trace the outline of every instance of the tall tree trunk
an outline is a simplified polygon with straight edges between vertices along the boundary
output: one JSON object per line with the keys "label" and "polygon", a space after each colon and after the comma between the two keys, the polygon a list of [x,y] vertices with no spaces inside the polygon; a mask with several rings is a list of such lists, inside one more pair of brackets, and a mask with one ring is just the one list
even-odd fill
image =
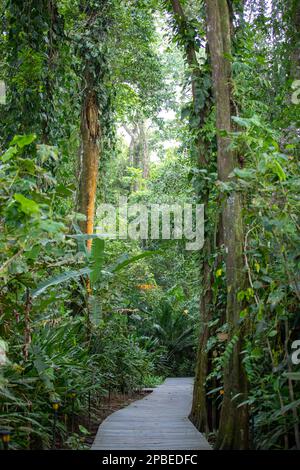
{"label": "tall tree trunk", "polygon": [[[77,44],[82,64],[84,88],[81,110],[81,145],[79,163],[79,188],[77,201],[78,211],[83,214],[87,219],[80,224],[82,232],[89,235],[93,234],[94,227],[95,207],[98,178],[98,169],[104,134],[107,130],[109,109],[109,91],[106,85],[108,76],[107,57],[107,40],[111,22],[112,1],[106,0],[96,0],[92,2],[81,0],[80,9],[85,22],[81,39]],[[91,249],[93,239],[88,239],[86,248]]]}
{"label": "tall tree trunk", "polygon": [[[292,31],[290,44],[291,48],[291,78],[294,80],[300,80],[300,4],[299,0],[292,0],[291,9],[291,27]],[[294,431],[296,447],[299,451],[300,447],[300,442],[299,419],[297,408],[293,408],[292,411],[294,422]],[[285,320],[285,348],[288,366],[288,371],[292,373],[292,370],[288,355],[288,343],[290,336],[289,331],[288,320]],[[288,379],[288,383],[290,400],[292,403],[294,400],[294,387],[292,379]]]}
{"label": "tall tree trunk", "polygon": [[290,41],[291,49],[291,78],[295,80],[300,80],[300,4],[299,0],[291,0],[290,14],[291,22],[291,37]]}
{"label": "tall tree trunk", "polygon": [[135,140],[136,140],[135,130],[131,130],[129,126],[128,125],[124,123],[123,126],[123,127],[130,138],[130,142],[129,146],[128,157],[129,165],[132,166],[134,165],[134,149],[136,144]]}
{"label": "tall tree trunk", "polygon": [[[208,415],[206,380],[210,365],[210,361],[206,349],[209,336],[209,324],[212,314],[212,272],[209,263],[209,257],[211,253],[211,242],[210,235],[206,233],[206,239],[203,251],[203,255],[200,268],[202,280],[202,290],[200,304],[201,329],[199,333],[199,339],[196,363],[196,374],[194,386],[192,409],[190,415],[190,419],[199,430],[206,432],[210,432],[210,425]],[[199,131],[211,109],[210,95],[203,106],[199,99],[202,84],[201,75],[196,53],[197,47],[197,36],[196,31],[193,37],[185,35],[188,28],[187,19],[180,0],[172,0],[171,2],[174,19],[181,37],[184,39],[186,59],[190,70],[194,117],[198,118]],[[196,163],[201,168],[207,168],[208,164],[207,158],[208,152],[208,147],[207,142],[204,142],[202,137],[197,137],[195,143],[198,159]],[[207,188],[202,195],[206,210],[209,198],[209,196]]]}
{"label": "tall tree trunk", "polygon": [[[80,223],[82,232],[86,234],[93,234],[94,224],[95,208],[100,152],[99,141],[100,137],[99,108],[97,94],[94,88],[93,79],[90,74],[86,74],[86,88],[81,111],[81,138],[82,146],[80,156],[80,171],[78,201],[78,208],[79,212],[85,215],[86,219]],[[93,241],[91,239],[87,241],[87,248],[90,249]]]}
{"label": "tall tree trunk", "polygon": [[[242,332],[239,325],[241,306],[237,299],[237,293],[245,288],[245,281],[243,255],[243,231],[240,195],[234,192],[225,198],[222,208],[222,233],[224,241],[226,264],[227,294],[227,302],[226,315],[229,328],[229,342],[236,335],[240,338],[234,345],[233,353],[224,368],[224,395],[220,420],[220,424],[216,446],[220,449],[245,449],[249,447],[248,426],[248,411],[246,406],[237,407],[247,396],[247,381],[241,358]],[[220,180],[226,182],[231,172],[237,164],[236,156],[230,148],[231,116],[231,65],[230,61],[231,49],[231,33],[230,14],[227,0],[206,0],[207,18],[207,34],[212,66],[213,84],[216,106],[216,118],[218,153],[218,175]]]}

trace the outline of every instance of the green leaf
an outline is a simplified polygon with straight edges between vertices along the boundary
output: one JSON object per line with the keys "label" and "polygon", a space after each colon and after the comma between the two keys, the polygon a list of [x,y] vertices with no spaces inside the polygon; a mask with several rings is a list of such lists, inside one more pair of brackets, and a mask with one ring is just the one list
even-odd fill
{"label": "green leaf", "polygon": [[55,285],[59,285],[72,279],[76,279],[82,276],[86,275],[90,275],[92,269],[88,268],[83,268],[77,271],[69,271],[62,274],[58,276],[51,278],[44,282],[38,285],[36,289],[34,289],[31,293],[32,298],[34,298],[40,295],[47,289]]}
{"label": "green leaf", "polygon": [[279,289],[277,289],[269,294],[267,302],[271,304],[273,306],[275,306],[281,302],[285,295],[285,293],[283,290]]}
{"label": "green leaf", "polygon": [[58,184],[60,185],[57,185],[55,190],[57,195],[62,197],[71,196],[73,193],[73,191],[69,185],[69,187],[62,184]]}
{"label": "green leaf", "polygon": [[277,334],[278,333],[277,330],[273,330],[268,333],[268,337],[275,337]]}
{"label": "green leaf", "polygon": [[48,233],[58,234],[60,232],[64,229],[64,224],[60,222],[58,222],[51,220],[42,220],[40,223],[40,228],[44,231]]}
{"label": "green leaf", "polygon": [[235,168],[233,171],[234,174],[238,177],[242,179],[250,179],[255,177],[255,170],[253,169],[243,169]]}
{"label": "green leaf", "polygon": [[84,240],[97,239],[101,239],[103,240],[108,238],[108,236],[107,234],[103,235],[99,234],[87,234],[79,233],[77,234],[67,235],[67,237],[76,239],[77,240]]}
{"label": "green leaf", "polygon": [[240,126],[243,127],[249,128],[251,126],[251,122],[250,119],[238,117],[239,116],[232,116],[232,120]]}
{"label": "green leaf", "polygon": [[90,295],[88,300],[89,304],[90,318],[92,322],[97,327],[100,323],[102,318],[102,314],[101,301],[98,295]]}
{"label": "green leaf", "polygon": [[239,291],[237,295],[237,299],[240,303],[241,302],[244,300],[245,296],[245,291]]}
{"label": "green leaf", "polygon": [[240,312],[240,318],[245,318],[248,314],[248,309],[246,308]]}
{"label": "green leaf", "polygon": [[223,386],[220,386],[211,390],[206,394],[207,396],[218,392],[223,389]]}
{"label": "green leaf", "polygon": [[91,254],[90,262],[91,266],[91,274],[90,279],[92,284],[93,284],[97,283],[100,279],[101,275],[101,269],[103,265],[104,257],[104,240],[97,238],[93,240]]}
{"label": "green leaf", "polygon": [[34,201],[31,199],[26,198],[26,197],[21,194],[17,193],[14,194],[14,199],[18,202],[20,203],[22,212],[28,215],[31,215],[38,214],[40,211],[39,205]]}
{"label": "green leaf", "polygon": [[91,434],[90,433],[84,426],[80,425],[79,426],[79,430],[82,434],[87,435]]}
{"label": "green leaf", "polygon": [[274,160],[274,170],[278,177],[279,177],[280,181],[285,181],[286,179],[286,175],[282,167],[278,161],[276,160]]}
{"label": "green leaf", "polygon": [[33,160],[32,160],[28,158],[18,158],[18,166],[23,170],[29,173],[33,174],[35,173],[37,168]]}
{"label": "green leaf", "polygon": [[277,411],[273,414],[273,418],[276,418],[281,415],[291,410],[299,407],[300,405],[300,399],[293,401],[283,407],[279,410]]}
{"label": "green leaf", "polygon": [[49,367],[49,365],[44,362],[43,358],[39,356],[33,361],[34,365],[37,370],[40,377],[44,384],[46,389],[48,389],[48,391],[54,391],[54,385],[53,380],[54,382],[54,376],[53,369]]}
{"label": "green leaf", "polygon": [[11,146],[1,157],[2,161],[5,162],[9,161],[12,157],[18,153],[18,150],[16,146]]}
{"label": "green leaf", "polygon": [[58,151],[56,147],[43,144],[39,144],[37,147],[37,152],[38,156],[42,163],[44,163],[51,158],[52,159],[55,161],[59,160],[58,159]]}
{"label": "green leaf", "polygon": [[147,251],[135,256],[131,257],[127,254],[121,256],[113,266],[107,269],[113,272],[117,272],[124,268],[125,267],[141,259],[143,259],[152,256],[156,254],[160,254],[161,252],[160,250],[157,250],[153,251]]}
{"label": "green leaf", "polygon": [[16,135],[13,139],[10,145],[12,145],[10,146],[16,145],[20,148],[22,148],[31,144],[36,138],[36,134],[31,134],[27,135]]}

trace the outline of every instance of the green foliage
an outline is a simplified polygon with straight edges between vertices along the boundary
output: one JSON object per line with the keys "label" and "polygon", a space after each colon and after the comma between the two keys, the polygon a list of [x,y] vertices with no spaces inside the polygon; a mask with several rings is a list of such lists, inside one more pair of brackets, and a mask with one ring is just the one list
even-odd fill
{"label": "green foliage", "polygon": [[[211,65],[206,47],[204,2],[182,0],[185,18],[173,14],[172,2],[95,0],[23,1],[0,2],[0,79],[6,83],[6,103],[0,102],[0,424],[12,428],[12,449],[47,449],[53,447],[53,403],[59,403],[55,446],[83,449],[89,431],[82,425],[72,430],[74,413],[78,419],[112,391],[124,393],[160,384],[167,375],[194,375],[198,332],[209,332],[202,352],[207,361],[206,387],[209,411],[217,428],[224,386],[224,367],[240,352],[248,380],[249,394],[238,406],[249,406],[252,446],[261,449],[294,448],[299,427],[299,366],[291,363],[291,342],[299,338],[299,148],[299,105],[292,103],[291,96],[298,69],[299,43],[297,1],[281,2],[231,2],[233,16],[232,73],[232,130],[227,136],[236,157],[236,166],[227,182],[218,182],[216,113],[212,93]],[[97,96],[101,134],[100,143],[99,189],[96,202],[116,202],[121,194],[135,204],[205,202],[205,231],[209,246],[199,253],[187,253],[181,241],[146,240],[141,242],[122,240],[104,241],[96,235],[81,234],[77,224],[81,216],[75,212],[80,150],[80,112],[87,85]],[[219,216],[224,198],[235,191],[241,195],[244,232],[242,255],[247,283],[236,295],[238,328],[233,329],[226,318],[228,286]],[[207,299],[209,319],[198,305],[204,295]],[[144,157],[149,157],[147,173],[143,172]],[[91,252],[85,243],[92,238]]]}
{"label": "green foliage", "polygon": [[[48,175],[37,163],[38,154],[31,135],[13,139],[11,146],[3,155],[0,171],[1,187],[1,198],[0,215],[2,228],[1,233],[1,316],[0,329],[2,337],[1,342],[0,400],[1,424],[13,428],[13,447],[50,448],[52,437],[52,417],[51,402],[59,399],[60,413],[69,416],[67,423],[60,419],[58,425],[58,437],[68,445],[81,445],[80,435],[67,438],[72,413],[83,413],[87,411],[88,393],[103,396],[111,389],[128,390],[143,386],[144,378],[153,375],[152,359],[140,347],[136,339],[126,326],[126,318],[112,316],[107,324],[98,321],[92,329],[86,320],[87,310],[78,316],[68,306],[69,286],[82,276],[90,274],[94,289],[98,288],[102,273],[107,274],[102,268],[104,260],[104,241],[96,238],[90,255],[77,252],[74,238],[65,238],[66,227],[53,209],[62,197],[56,190],[56,184],[51,176],[51,189],[44,194],[41,183],[48,180]],[[131,256],[123,254],[110,263],[111,275],[134,263],[154,254],[150,251]],[[59,275],[60,266],[73,265],[76,269]],[[75,411],[70,398],[71,392],[76,394]],[[52,279],[44,281],[50,271],[56,273]],[[79,268],[82,261],[88,262],[88,268]],[[60,285],[60,293],[49,288]],[[83,286],[79,283],[76,288],[83,290]],[[10,346],[8,350],[7,338]],[[5,362],[3,356],[5,350]]]}

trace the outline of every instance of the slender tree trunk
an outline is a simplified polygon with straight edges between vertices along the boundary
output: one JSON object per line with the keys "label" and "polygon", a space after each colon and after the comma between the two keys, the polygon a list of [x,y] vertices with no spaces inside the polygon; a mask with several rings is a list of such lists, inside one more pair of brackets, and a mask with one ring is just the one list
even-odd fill
{"label": "slender tree trunk", "polygon": [[[95,205],[98,176],[98,170],[100,154],[99,140],[101,134],[99,120],[99,106],[96,92],[94,88],[93,78],[88,74],[86,74],[86,88],[81,111],[81,135],[82,145],[80,157],[80,174],[78,200],[78,208],[79,212],[86,216],[86,220],[81,222],[81,229],[83,233],[89,234],[93,234],[95,210]],[[90,249],[93,241],[88,239],[87,244],[88,249]]]}
{"label": "slender tree trunk", "polygon": [[134,162],[134,155],[135,141],[136,139],[134,131],[133,131],[125,124],[123,124],[123,126],[130,138],[129,150],[128,155],[129,165],[132,166],[133,166]]}
{"label": "slender tree trunk", "polygon": [[[141,169],[143,178],[146,179],[149,177],[149,151],[146,132],[145,125],[145,120],[141,118],[134,124],[134,129],[130,129],[127,125],[124,125],[124,128],[128,134],[130,136],[131,140],[129,148],[129,159],[130,165],[137,169]],[[139,188],[139,182],[136,180],[133,189],[136,192]]]}
{"label": "slender tree trunk", "polygon": [[[227,290],[227,304],[226,315],[229,328],[229,342],[235,334],[240,338],[236,343],[232,354],[225,367],[224,374],[224,394],[217,442],[216,447],[220,449],[245,449],[249,447],[248,426],[248,411],[246,406],[237,406],[247,398],[247,381],[241,358],[242,332],[239,325],[241,306],[237,299],[237,293],[245,287],[245,281],[243,255],[243,231],[240,196],[233,191],[223,202],[222,213],[222,233],[225,247]],[[221,181],[227,181],[230,174],[237,164],[236,157],[230,148],[230,137],[226,134],[231,132],[231,65],[230,61],[231,49],[231,32],[230,15],[227,0],[206,0],[207,16],[207,34],[212,66],[213,84],[216,104],[217,120],[218,168],[218,176]]]}
{"label": "slender tree trunk", "polygon": [[147,138],[145,127],[145,121],[140,122],[140,128],[139,132],[141,144],[142,160],[141,162],[142,164],[143,179],[148,179],[149,175],[149,152]]}

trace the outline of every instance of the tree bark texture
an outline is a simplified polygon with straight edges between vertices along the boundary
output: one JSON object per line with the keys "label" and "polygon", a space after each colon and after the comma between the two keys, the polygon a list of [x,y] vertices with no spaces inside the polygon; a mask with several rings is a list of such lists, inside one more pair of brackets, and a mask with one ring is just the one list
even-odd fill
{"label": "tree bark texture", "polygon": [[[236,335],[240,338],[235,344],[231,355],[224,368],[224,395],[220,420],[220,424],[216,446],[219,449],[247,449],[249,445],[248,426],[248,411],[247,406],[237,406],[247,398],[247,381],[241,358],[242,338],[243,333],[239,325],[241,306],[237,299],[237,293],[245,288],[245,280],[243,256],[243,241],[242,208],[239,194],[233,191],[230,195],[226,195],[222,207],[222,234],[224,242],[226,266],[227,296],[226,318],[229,329],[229,342]],[[216,118],[218,154],[218,175],[220,180],[224,182],[228,181],[229,176],[237,164],[236,156],[230,148],[231,118],[231,34],[230,13],[227,0],[206,0],[207,18],[207,34],[211,60],[213,83],[216,107]]]}
{"label": "tree bark texture", "polygon": [[[78,200],[78,211],[86,216],[86,220],[82,221],[80,224],[82,232],[86,234],[93,234],[94,226],[95,206],[97,187],[99,161],[100,157],[100,148],[99,141],[101,134],[99,119],[99,107],[96,92],[91,85],[91,80],[89,76],[87,78],[87,86],[83,100],[81,114],[81,139],[82,143],[80,159],[80,174]],[[88,239],[87,244],[88,249],[90,249],[93,241]]]}

